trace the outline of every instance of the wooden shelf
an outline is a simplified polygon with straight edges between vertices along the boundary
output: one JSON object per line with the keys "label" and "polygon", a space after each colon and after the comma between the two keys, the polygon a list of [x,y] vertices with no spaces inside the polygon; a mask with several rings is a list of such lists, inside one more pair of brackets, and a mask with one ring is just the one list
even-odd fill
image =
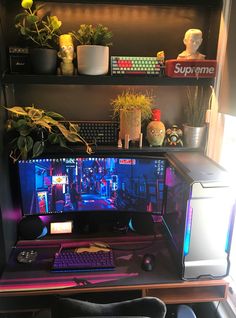
{"label": "wooden shelf", "polygon": [[[210,6],[208,5],[215,6],[221,4],[221,0],[188,0],[190,1],[182,0],[132,0],[103,0],[98,3],[104,4],[102,3],[121,4],[125,4],[125,5],[129,4],[133,5],[142,4],[147,5],[145,4],[164,5],[186,5],[187,2],[187,5],[201,5]],[[44,0],[41,2],[48,2],[67,3],[94,3],[98,4],[96,0]]]}
{"label": "wooden shelf", "polygon": [[14,74],[6,74],[1,81],[5,84],[43,84],[66,85],[133,85],[166,86],[205,85],[212,85],[215,79],[209,78],[200,78],[202,79],[187,78],[179,79],[163,77],[145,76],[112,76],[108,75],[102,76],[74,75],[76,76],[50,75],[36,75]]}
{"label": "wooden shelf", "polygon": [[[202,150],[200,149],[195,148],[179,147],[153,147],[145,146],[141,148],[135,147],[130,147],[129,149],[119,148],[115,146],[104,146],[100,145],[102,146],[92,146],[93,154],[107,154],[112,155],[110,154],[130,155],[134,154],[147,155],[158,155],[158,154],[162,155],[168,152],[184,152],[186,151],[191,152],[196,151],[198,152]],[[80,145],[76,146],[72,145],[68,147],[70,148],[65,149],[55,145],[55,146],[51,145],[44,154],[45,156],[54,154],[57,155],[74,155],[79,153],[80,154],[86,154],[85,149],[85,147]]]}
{"label": "wooden shelf", "polygon": [[169,284],[165,284],[164,288],[160,287],[146,290],[145,296],[150,296],[157,297],[163,300],[167,304],[195,303],[198,302],[221,301],[225,299],[227,295],[228,283],[224,280],[214,280],[210,281],[198,281],[177,283]]}

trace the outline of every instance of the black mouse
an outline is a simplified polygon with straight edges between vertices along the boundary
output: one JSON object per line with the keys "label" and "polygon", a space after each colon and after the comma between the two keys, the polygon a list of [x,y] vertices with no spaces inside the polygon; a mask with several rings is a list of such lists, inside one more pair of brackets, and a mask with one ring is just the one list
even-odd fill
{"label": "black mouse", "polygon": [[145,254],[143,257],[142,261],[141,266],[144,271],[152,271],[155,265],[155,256],[152,254]]}
{"label": "black mouse", "polygon": [[20,252],[17,256],[17,261],[20,263],[29,264],[35,261],[37,257],[38,253],[36,251],[32,250],[24,250]]}

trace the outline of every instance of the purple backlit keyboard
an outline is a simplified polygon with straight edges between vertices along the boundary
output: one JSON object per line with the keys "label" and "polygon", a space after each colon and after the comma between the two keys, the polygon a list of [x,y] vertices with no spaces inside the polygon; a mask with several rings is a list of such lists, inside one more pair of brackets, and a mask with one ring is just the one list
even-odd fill
{"label": "purple backlit keyboard", "polygon": [[56,253],[52,267],[52,271],[87,271],[92,270],[90,271],[97,270],[111,270],[115,268],[114,259],[112,250],[105,251],[89,252],[80,252],[78,253],[71,249],[64,249],[60,253]]}

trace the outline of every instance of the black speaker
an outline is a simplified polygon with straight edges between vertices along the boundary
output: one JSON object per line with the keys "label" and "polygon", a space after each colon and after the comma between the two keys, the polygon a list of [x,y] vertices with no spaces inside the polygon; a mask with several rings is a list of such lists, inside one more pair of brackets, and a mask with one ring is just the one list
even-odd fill
{"label": "black speaker", "polygon": [[136,232],[140,234],[150,234],[150,235],[154,234],[154,224],[152,216],[150,213],[142,213],[138,214],[138,212],[136,215],[132,216],[129,222],[129,226],[131,230]]}
{"label": "black speaker", "polygon": [[26,74],[30,72],[30,68],[29,55],[28,48],[13,47],[9,47],[9,57],[10,71],[13,73],[17,73]]}
{"label": "black speaker", "polygon": [[30,240],[40,238],[46,235],[47,233],[47,228],[44,224],[42,220],[38,217],[34,217],[28,216],[30,217],[24,217],[18,224],[18,231],[19,239],[28,239]]}

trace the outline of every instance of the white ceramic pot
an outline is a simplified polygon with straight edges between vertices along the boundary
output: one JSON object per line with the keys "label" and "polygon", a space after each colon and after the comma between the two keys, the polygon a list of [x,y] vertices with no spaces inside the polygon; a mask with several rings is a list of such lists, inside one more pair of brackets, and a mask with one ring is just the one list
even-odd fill
{"label": "white ceramic pot", "polygon": [[108,73],[109,65],[109,47],[107,46],[91,45],[79,45],[81,46],[77,46],[77,59],[78,71],[80,74],[89,75],[104,75]]}

